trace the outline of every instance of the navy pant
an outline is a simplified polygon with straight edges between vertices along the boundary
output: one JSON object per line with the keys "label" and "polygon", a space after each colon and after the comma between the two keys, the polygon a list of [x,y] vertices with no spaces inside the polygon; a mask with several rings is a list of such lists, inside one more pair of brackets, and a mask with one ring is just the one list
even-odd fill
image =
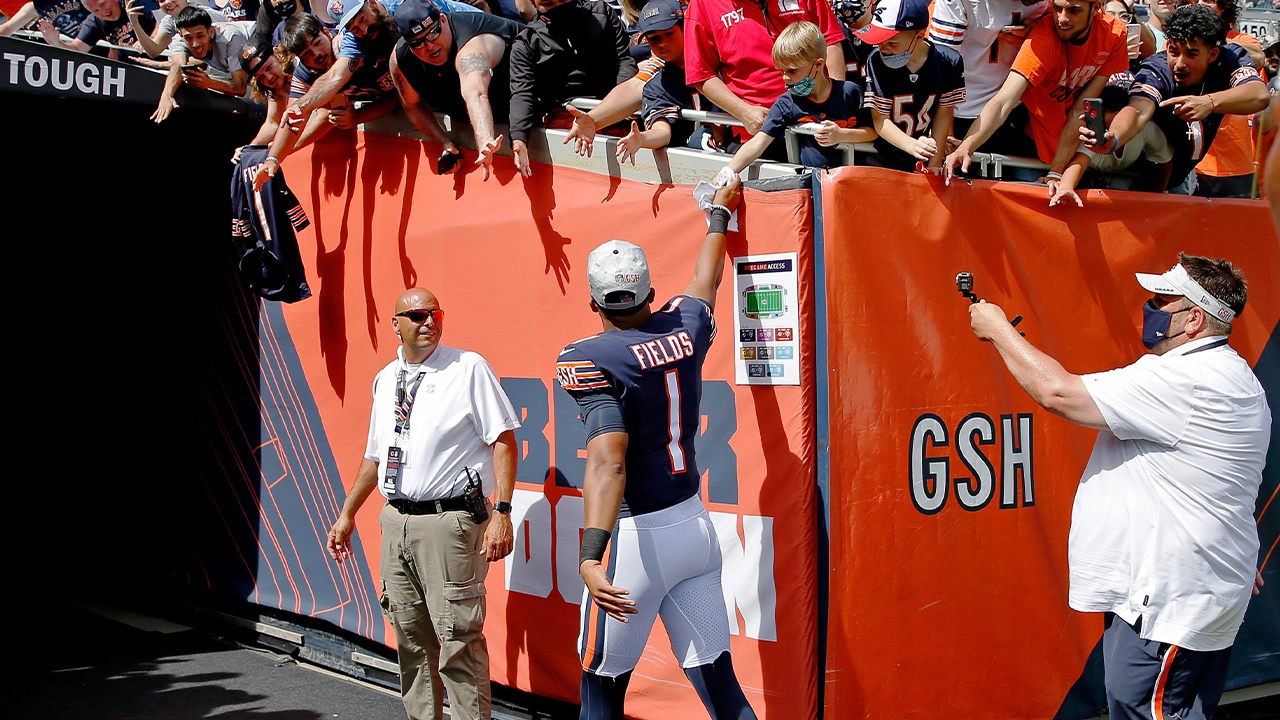
{"label": "navy pant", "polygon": [[1105,680],[1110,718],[1115,720],[1208,720],[1213,716],[1223,692],[1229,663],[1230,648],[1208,652],[1199,652],[1164,643],[1145,640],[1140,637],[1141,618],[1133,627],[1117,616],[1108,613],[1103,640]]}

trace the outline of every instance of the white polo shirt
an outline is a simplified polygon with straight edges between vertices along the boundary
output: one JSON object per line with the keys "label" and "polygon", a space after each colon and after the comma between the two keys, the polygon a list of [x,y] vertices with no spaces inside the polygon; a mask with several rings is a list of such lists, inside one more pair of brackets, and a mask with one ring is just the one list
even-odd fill
{"label": "white polo shirt", "polygon": [[1271,433],[1271,417],[1264,391],[1248,364],[1218,336],[1192,341],[1160,356],[1149,354],[1128,367],[1082,377],[1110,430],[1101,430],[1076,494],[1069,539],[1070,607],[1083,612],[1113,612],[1131,624],[1142,617],[1142,638],[1198,651],[1212,651],[1232,646],[1251,596],[1259,544],[1253,513]]}
{"label": "white polo shirt", "polygon": [[[390,499],[433,500],[457,497],[463,494],[467,481],[465,469],[469,467],[483,478],[483,493],[490,496],[495,484],[491,446],[503,432],[521,427],[518,417],[490,366],[479,354],[439,345],[419,367],[405,363],[402,347],[397,348],[397,358],[377,374],[373,387],[374,400],[365,455],[366,459],[379,463],[379,490]],[[395,412],[398,375],[402,370],[406,372],[406,386],[411,387],[418,373],[424,374],[410,412],[408,437],[401,436],[397,442]],[[400,470],[398,492],[390,495],[383,486],[385,468],[382,464],[388,448],[396,444],[404,450],[407,463]]]}

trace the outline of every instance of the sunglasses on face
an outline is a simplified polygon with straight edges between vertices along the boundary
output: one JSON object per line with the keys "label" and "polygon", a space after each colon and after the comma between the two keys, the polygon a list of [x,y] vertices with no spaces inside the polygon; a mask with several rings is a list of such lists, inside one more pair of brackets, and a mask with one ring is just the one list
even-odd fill
{"label": "sunglasses on face", "polygon": [[415,48],[420,47],[426,43],[437,39],[442,32],[443,27],[443,23],[437,23],[433,29],[429,30],[413,39],[406,39],[406,44],[411,48]]}
{"label": "sunglasses on face", "polygon": [[423,323],[429,316],[437,324],[441,323],[445,312],[441,309],[426,310],[422,309],[415,309],[402,312],[396,314],[396,317],[405,317],[414,323]]}

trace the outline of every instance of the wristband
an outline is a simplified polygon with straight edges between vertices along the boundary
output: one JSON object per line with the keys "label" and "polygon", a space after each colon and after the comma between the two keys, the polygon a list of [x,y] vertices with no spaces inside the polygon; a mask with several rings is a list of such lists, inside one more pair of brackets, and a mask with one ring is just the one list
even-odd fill
{"label": "wristband", "polygon": [[1211,113],[1216,112],[1216,103],[1212,94],[1209,94],[1205,96],[1210,100],[1211,104]]}
{"label": "wristband", "polygon": [[585,528],[583,532],[580,551],[580,564],[589,560],[598,562],[602,560],[611,536],[610,532],[597,528]]}
{"label": "wristband", "polygon": [[1046,174],[1047,178],[1051,180],[1062,180],[1062,174],[1055,172],[1051,171]]}
{"label": "wristband", "polygon": [[728,230],[728,224],[730,220],[731,214],[725,206],[713,205],[710,214],[708,228],[708,234],[716,233],[726,235]]}
{"label": "wristband", "polygon": [[280,165],[280,161],[277,157],[273,156],[269,156],[264,160],[264,164],[267,161],[275,161],[278,167]]}

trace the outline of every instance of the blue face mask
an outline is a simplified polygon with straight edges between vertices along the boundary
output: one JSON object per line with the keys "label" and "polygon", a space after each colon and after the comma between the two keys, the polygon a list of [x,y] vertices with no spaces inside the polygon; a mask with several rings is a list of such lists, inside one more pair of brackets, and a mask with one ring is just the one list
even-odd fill
{"label": "blue face mask", "polygon": [[813,76],[813,69],[816,69],[816,60],[814,66],[806,77],[795,83],[790,83],[786,84],[787,90],[796,97],[807,97],[813,92],[816,82]]}
{"label": "blue face mask", "polygon": [[1180,332],[1171,336],[1167,335],[1173,316],[1191,309],[1187,308],[1171,312],[1160,310],[1153,305],[1153,301],[1149,301],[1143,305],[1143,313],[1144,317],[1142,339],[1143,345],[1149,350],[1153,350],[1157,344],[1165,340],[1180,336],[1186,332]]}
{"label": "blue face mask", "polygon": [[913,39],[907,50],[901,53],[889,55],[881,53],[881,59],[888,68],[895,69],[899,69],[906,66],[909,63],[917,41]]}

